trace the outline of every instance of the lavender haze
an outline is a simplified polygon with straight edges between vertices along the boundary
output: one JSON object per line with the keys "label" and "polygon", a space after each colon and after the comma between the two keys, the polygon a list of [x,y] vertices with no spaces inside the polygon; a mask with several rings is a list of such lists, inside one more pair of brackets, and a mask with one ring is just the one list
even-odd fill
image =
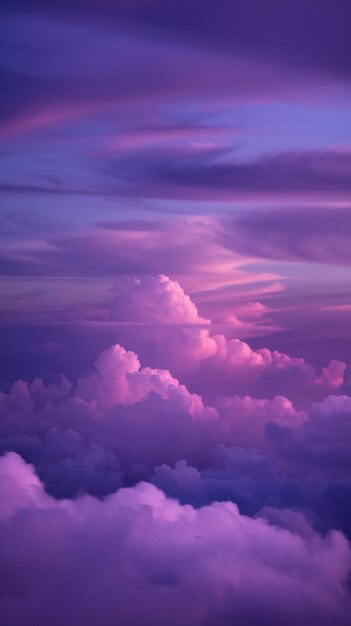
{"label": "lavender haze", "polygon": [[5,0],[0,11],[1,72],[0,133],[0,338],[0,613],[3,626],[297,626],[351,626],[351,123],[351,3],[346,0],[34,0]]}

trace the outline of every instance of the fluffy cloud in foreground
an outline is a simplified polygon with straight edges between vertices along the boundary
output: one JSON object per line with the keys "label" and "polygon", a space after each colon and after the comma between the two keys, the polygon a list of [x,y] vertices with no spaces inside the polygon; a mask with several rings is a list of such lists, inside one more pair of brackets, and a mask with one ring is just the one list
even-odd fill
{"label": "fluffy cloud in foreground", "polygon": [[237,624],[293,625],[307,620],[311,626],[336,624],[346,626],[350,608],[346,585],[351,559],[348,543],[339,532],[333,532],[324,537],[317,535],[300,516],[282,513],[277,517],[278,525],[271,525],[264,519],[253,519],[240,515],[236,506],[230,503],[217,503],[198,509],[170,500],[154,486],[143,483],[134,488],[121,490],[102,501],[87,496],[74,501],[56,501],[46,494],[32,469],[13,453],[0,459],[0,480],[2,565],[1,590],[2,617],[8,626],[23,624],[39,626],[45,624],[74,626],[78,619],[88,626],[98,623],[159,626]]}

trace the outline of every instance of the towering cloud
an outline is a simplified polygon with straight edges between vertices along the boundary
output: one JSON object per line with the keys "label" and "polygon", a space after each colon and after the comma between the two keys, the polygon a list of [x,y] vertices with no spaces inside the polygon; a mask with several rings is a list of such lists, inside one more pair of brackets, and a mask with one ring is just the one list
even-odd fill
{"label": "towering cloud", "polygon": [[[212,332],[209,320],[203,319],[199,314],[196,307],[184,293],[179,284],[165,276],[134,281],[130,281],[113,307],[114,320],[143,322],[147,328],[131,330],[132,342],[142,350],[143,342],[147,343],[149,357],[168,366],[187,382],[188,386],[211,402],[217,395],[252,394],[262,398],[283,395],[293,400],[300,406],[307,406],[311,401],[323,398],[327,393],[337,392],[343,382],[343,376],[346,364],[335,360],[319,372],[301,358],[292,358],[287,355],[266,348],[254,350],[246,343],[238,339],[227,339],[224,335]],[[125,334],[126,342],[130,338]]]}

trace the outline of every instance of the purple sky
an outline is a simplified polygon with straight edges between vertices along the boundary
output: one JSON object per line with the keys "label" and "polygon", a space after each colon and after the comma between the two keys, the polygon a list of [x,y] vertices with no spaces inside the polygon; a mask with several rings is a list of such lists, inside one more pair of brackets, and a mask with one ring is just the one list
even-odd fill
{"label": "purple sky", "polygon": [[[7,626],[77,625],[164,626],[257,626],[258,614],[264,626],[347,626],[351,600],[345,586],[350,569],[351,508],[351,270],[351,3],[345,0],[5,0],[0,13],[1,70],[0,131],[0,339],[0,472],[0,493],[8,504],[4,508],[7,581],[0,589]],[[84,568],[86,562],[86,584],[73,582]],[[58,559],[63,571],[54,571]]]}

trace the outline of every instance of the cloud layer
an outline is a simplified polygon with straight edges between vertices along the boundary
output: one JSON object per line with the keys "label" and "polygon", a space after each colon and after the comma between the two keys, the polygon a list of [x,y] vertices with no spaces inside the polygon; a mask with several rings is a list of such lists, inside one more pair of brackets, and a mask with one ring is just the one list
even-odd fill
{"label": "cloud layer", "polygon": [[283,529],[269,524],[263,519],[252,519],[241,516],[234,504],[216,504],[196,510],[168,498],[155,487],[142,483],[135,488],[122,490],[101,502],[85,497],[75,501],[56,501],[46,495],[32,468],[14,454],[1,459],[1,500],[7,503],[1,514],[2,566],[6,575],[2,580],[3,615],[7,624],[44,624],[49,619],[52,624],[75,624],[78,616],[88,625],[101,621],[105,624],[123,623],[134,624],[209,624],[226,623],[255,624],[258,618],[264,623],[280,624],[283,619],[288,625],[308,617],[309,624],[346,624],[349,605],[345,584],[350,563],[350,553],[346,540],[337,531],[321,539],[305,524],[291,518]]}
{"label": "cloud layer", "polygon": [[220,623],[256,624],[258,617],[266,624],[292,624],[307,617],[310,624],[347,624],[350,599],[345,588],[350,566],[349,546],[344,535],[351,537],[351,522],[348,513],[351,500],[350,451],[351,398],[343,394],[349,385],[344,363],[335,361],[319,372],[303,360],[265,349],[253,350],[248,343],[213,333],[210,320],[201,317],[194,303],[177,282],[163,275],[121,283],[120,297],[110,302],[110,322],[122,324],[126,343],[136,344],[155,363],[165,362],[178,373],[176,379],[166,367],[142,366],[136,353],[116,343],[99,354],[92,368],[71,383],[63,375],[54,383],[16,381],[0,398],[0,475],[3,560],[2,606],[7,624],[40,624],[49,618],[52,623],[76,623],[77,615],[88,624],[103,619],[105,623],[162,623],[210,625]]}

